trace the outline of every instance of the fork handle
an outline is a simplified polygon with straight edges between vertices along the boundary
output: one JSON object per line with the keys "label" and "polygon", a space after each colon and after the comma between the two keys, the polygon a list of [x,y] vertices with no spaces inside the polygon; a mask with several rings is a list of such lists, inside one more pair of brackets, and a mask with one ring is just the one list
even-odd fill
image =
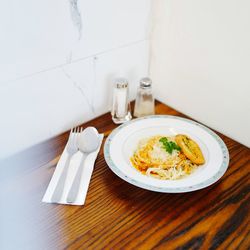
{"label": "fork handle", "polygon": [[69,164],[70,164],[71,156],[69,155],[66,160],[65,165],[62,172],[56,185],[56,187],[53,193],[51,198],[51,202],[55,203],[59,201],[61,198],[63,191],[65,183],[66,178],[67,176]]}
{"label": "fork handle", "polygon": [[81,159],[81,164],[78,168],[77,172],[74,178],[73,182],[66,199],[68,203],[74,203],[76,201],[78,193],[79,193],[79,189],[81,184],[82,174],[83,174],[84,164],[87,154],[84,154],[83,152],[82,161]]}

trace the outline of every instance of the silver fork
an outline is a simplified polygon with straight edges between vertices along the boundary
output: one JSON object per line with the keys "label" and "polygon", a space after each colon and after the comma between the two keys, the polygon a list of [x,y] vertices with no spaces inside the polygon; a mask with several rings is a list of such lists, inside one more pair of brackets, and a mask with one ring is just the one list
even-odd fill
{"label": "silver fork", "polygon": [[56,187],[53,193],[51,198],[51,202],[58,202],[60,199],[62,195],[64,188],[65,182],[67,175],[68,170],[72,156],[79,151],[78,146],[78,136],[81,131],[82,133],[82,128],[77,127],[73,127],[75,128],[71,129],[68,142],[66,148],[68,155],[65,165],[57,183]]}

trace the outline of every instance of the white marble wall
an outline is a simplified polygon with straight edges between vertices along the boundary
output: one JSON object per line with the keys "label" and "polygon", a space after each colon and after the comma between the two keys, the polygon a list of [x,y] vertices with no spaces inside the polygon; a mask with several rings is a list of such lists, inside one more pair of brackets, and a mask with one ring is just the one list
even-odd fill
{"label": "white marble wall", "polygon": [[39,1],[27,0],[23,1],[14,0],[6,2],[0,2],[0,110],[1,117],[0,126],[0,158],[5,157],[58,134],[73,126],[96,117],[109,110],[111,101],[112,81],[116,76],[124,76],[128,78],[131,88],[131,99],[134,98],[139,78],[148,74],[148,57],[149,43],[148,39],[150,16],[150,0],[59,0],[51,1],[47,0]]}

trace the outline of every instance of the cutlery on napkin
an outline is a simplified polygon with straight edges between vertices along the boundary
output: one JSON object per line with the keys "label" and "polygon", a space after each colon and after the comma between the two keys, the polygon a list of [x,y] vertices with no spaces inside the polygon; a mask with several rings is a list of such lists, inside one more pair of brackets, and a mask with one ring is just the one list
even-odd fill
{"label": "cutlery on napkin", "polygon": [[[84,165],[85,159],[87,155],[95,151],[96,151],[100,144],[99,135],[97,130],[93,127],[87,127],[83,132],[79,134],[78,147],[78,148],[83,155],[82,160],[82,164],[80,165]],[[76,199],[81,188],[81,182],[84,168],[80,167],[79,167],[75,176],[67,197],[67,202],[70,203],[74,203]]]}
{"label": "cutlery on napkin", "polygon": [[[44,196],[42,200],[43,202],[52,203],[66,204],[75,205],[84,205],[92,173],[94,168],[94,164],[102,143],[103,138],[103,134],[98,134],[99,144],[98,148],[94,151],[90,153],[85,155],[80,151],[79,151],[72,156],[67,170],[67,175],[65,179],[63,191],[61,197],[56,201],[51,199],[56,188],[59,180],[64,171],[65,165],[69,156],[67,150],[67,144],[58,162],[54,173]],[[67,197],[70,190],[74,181],[77,172],[81,172],[80,184],[79,189],[73,200],[70,200],[70,202],[67,202]]]}
{"label": "cutlery on napkin", "polygon": [[65,183],[65,181],[67,177],[69,166],[72,156],[78,152],[79,150],[79,135],[80,135],[82,131],[82,127],[81,129],[78,127],[74,127],[76,128],[71,129],[68,141],[65,147],[68,155],[66,162],[65,162],[63,170],[56,184],[56,186],[53,193],[51,198],[51,202],[58,202],[60,199],[62,195],[64,189]]}

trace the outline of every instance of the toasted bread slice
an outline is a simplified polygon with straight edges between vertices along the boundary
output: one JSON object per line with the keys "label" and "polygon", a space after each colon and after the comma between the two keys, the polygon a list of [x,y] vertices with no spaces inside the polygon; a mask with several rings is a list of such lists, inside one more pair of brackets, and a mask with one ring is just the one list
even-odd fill
{"label": "toasted bread slice", "polygon": [[199,146],[196,142],[186,135],[178,134],[177,136],[176,134],[175,140],[178,145],[181,149],[187,158],[194,163],[198,165],[204,164],[205,162],[205,160],[201,150]]}

